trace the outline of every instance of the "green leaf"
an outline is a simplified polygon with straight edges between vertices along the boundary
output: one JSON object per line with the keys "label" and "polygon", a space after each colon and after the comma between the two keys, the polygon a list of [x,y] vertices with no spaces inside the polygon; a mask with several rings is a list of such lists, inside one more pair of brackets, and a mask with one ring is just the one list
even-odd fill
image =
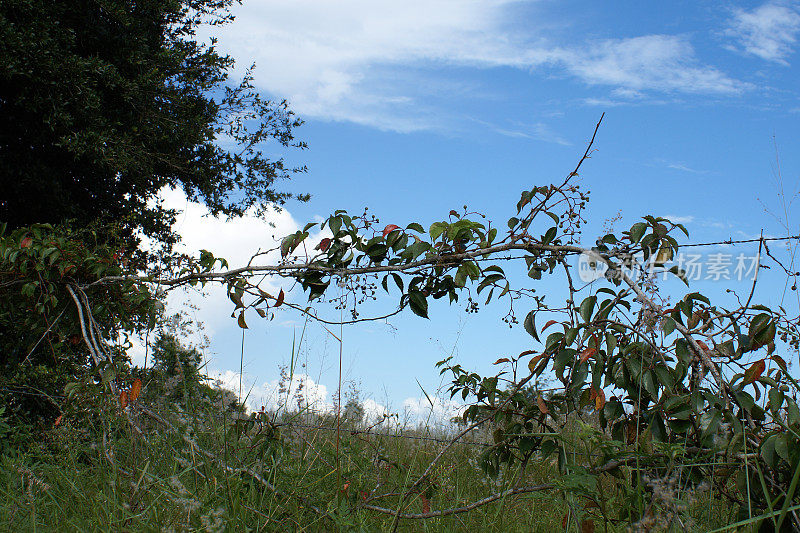
{"label": "green leaf", "polygon": [[790,398],[787,398],[787,418],[790,425],[800,425],[800,409],[794,399]]}
{"label": "green leaf", "polygon": [[788,434],[783,433],[776,436],[774,444],[774,449],[778,456],[779,456],[787,462],[791,464],[790,451],[790,438]]}
{"label": "green leaf", "polygon": [[435,222],[430,226],[429,233],[432,240],[435,240],[444,233],[448,226],[448,224],[444,222]]}
{"label": "green leaf", "polygon": [[662,330],[665,336],[670,335],[675,329],[675,321],[671,318],[668,317],[663,320],[662,325]]}
{"label": "green leaf", "polygon": [[629,235],[630,233],[631,242],[635,243],[639,242],[647,229],[647,223],[640,222],[633,225],[630,230]]}
{"label": "green leaf", "polygon": [[530,311],[526,316],[523,324],[524,328],[535,340],[541,342],[537,332],[535,322],[535,311]]}
{"label": "green leaf", "polygon": [[409,304],[413,313],[423,318],[428,318],[428,303],[426,297],[419,291],[413,290],[415,291],[409,291],[408,295],[409,299]]}
{"label": "green leaf", "polygon": [[395,282],[395,283],[402,293],[403,289],[404,285],[402,277],[396,273],[392,273],[392,276]]}
{"label": "green leaf", "polygon": [[423,226],[418,223],[414,222],[409,224],[406,228],[407,230],[411,230],[415,231],[419,233],[423,233],[425,232]]}
{"label": "green leaf", "polygon": [[595,306],[597,299],[597,297],[593,295],[584,299],[580,306],[580,314],[586,324],[591,321],[591,316]]}
{"label": "green leaf", "polygon": [[675,385],[675,381],[670,369],[664,366],[656,366],[654,371],[659,381],[663,387],[671,392]]}
{"label": "green leaf", "polygon": [[711,408],[701,415],[699,423],[705,437],[716,433],[722,420],[722,413],[717,409]]}
{"label": "green leaf", "polygon": [[775,452],[775,443],[776,435],[772,435],[764,441],[762,443],[760,451],[760,454],[763,459],[771,468],[775,468],[778,462],[778,458]]}

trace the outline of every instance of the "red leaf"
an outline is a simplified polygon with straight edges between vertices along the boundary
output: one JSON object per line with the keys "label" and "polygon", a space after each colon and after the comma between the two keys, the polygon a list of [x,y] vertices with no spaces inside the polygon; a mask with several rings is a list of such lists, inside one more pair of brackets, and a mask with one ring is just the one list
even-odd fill
{"label": "red leaf", "polygon": [[285,296],[283,289],[281,289],[275,303],[273,307],[278,307],[284,302]]}
{"label": "red leaf", "polygon": [[587,348],[581,353],[580,358],[580,362],[585,362],[591,357],[592,357],[597,354],[597,349],[595,348]]}
{"label": "red leaf", "polygon": [[24,237],[20,243],[20,248],[27,248],[31,246],[32,242],[32,238],[30,237]]}
{"label": "red leaf", "polygon": [[124,390],[120,393],[119,398],[119,402],[122,409],[126,408],[128,404],[128,395],[127,391]]}
{"label": "red leaf", "polygon": [[332,241],[330,238],[323,238],[318,245],[317,248],[323,252],[327,251],[328,247],[329,248]]}
{"label": "red leaf", "polygon": [[63,413],[56,418],[56,419],[54,423],[54,426],[58,427],[61,423],[63,418]]}
{"label": "red leaf", "polygon": [[549,320],[542,329],[541,331],[543,332],[550,326],[557,323],[559,321],[553,320]]}
{"label": "red leaf", "polygon": [[383,232],[383,236],[384,238],[390,233],[395,230],[399,229],[399,226],[393,224],[389,224],[384,228]]}
{"label": "red leaf", "polygon": [[510,359],[506,358],[500,358],[492,364],[496,365],[498,364],[510,362]]}
{"label": "red leaf", "polygon": [[754,362],[750,368],[745,371],[743,385],[746,385],[752,383],[758,379],[761,375],[765,369],[766,365],[764,359]]}

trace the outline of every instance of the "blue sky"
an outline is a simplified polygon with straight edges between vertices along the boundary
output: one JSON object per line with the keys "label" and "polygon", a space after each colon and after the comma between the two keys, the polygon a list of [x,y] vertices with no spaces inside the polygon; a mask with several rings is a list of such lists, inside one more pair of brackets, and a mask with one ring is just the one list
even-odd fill
{"label": "blue sky", "polygon": [[[309,173],[285,184],[286,189],[313,194],[309,204],[289,204],[273,230],[250,218],[223,229],[224,221],[198,221],[198,207],[182,221],[187,247],[225,250],[241,261],[273,235],[341,209],[359,212],[366,206],[385,223],[432,222],[466,204],[502,224],[512,213],[521,190],[560,179],[575,165],[601,113],[606,112],[592,159],[583,167],[582,184],[592,192],[584,243],[591,244],[606,220],[621,211],[623,218],[615,229],[620,232],[645,214],[678,217],[689,227],[692,242],[758,236],[787,234],[763,207],[778,211],[776,147],[787,193],[796,191],[800,172],[800,76],[795,64],[800,62],[800,4],[793,2],[624,2],[472,0],[336,0],[245,0],[233,25],[213,30],[221,49],[237,58],[239,71],[255,61],[255,84],[265,95],[286,100],[307,123],[297,132],[310,149],[287,157],[308,165]],[[526,334],[503,325],[504,306],[489,307],[477,317],[446,306],[434,306],[431,322],[404,315],[386,323],[346,327],[343,353],[344,379],[357,381],[364,395],[397,411],[425,404],[419,383],[432,393],[441,382],[432,364],[453,352],[465,366],[487,371],[495,359],[530,348]],[[255,321],[246,334],[244,368],[255,397],[270,389],[280,364],[288,361],[293,333],[299,335],[302,319],[288,315],[266,325]],[[241,334],[220,297],[197,302],[212,338],[210,370],[239,371]],[[305,371],[326,403],[337,386],[338,345],[318,326],[308,326]],[[765,301],[779,298],[769,280],[763,293]],[[725,284],[706,283],[709,292],[724,293]],[[394,297],[384,297],[376,310],[395,303]],[[797,211],[788,218],[797,234]]]}

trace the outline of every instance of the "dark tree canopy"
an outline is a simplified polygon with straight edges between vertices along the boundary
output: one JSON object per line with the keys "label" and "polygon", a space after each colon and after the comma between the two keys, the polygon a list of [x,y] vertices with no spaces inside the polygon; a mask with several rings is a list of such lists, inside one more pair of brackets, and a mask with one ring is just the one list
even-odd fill
{"label": "dark tree canopy", "polygon": [[253,88],[249,71],[241,83],[230,85],[228,77],[234,59],[218,52],[213,43],[199,43],[195,33],[202,24],[223,24],[232,20],[229,9],[234,0],[5,0],[0,3],[0,145],[0,219],[14,228],[42,222],[53,223],[71,219],[80,224],[95,222],[120,224],[127,234],[137,230],[168,243],[173,213],[151,203],[156,193],[165,185],[183,189],[191,199],[203,201],[214,214],[239,215],[253,205],[262,211],[267,205],[307,196],[277,191],[274,182],[301,170],[264,154],[263,142],[272,141],[284,147],[305,147],[293,139],[293,129],[301,124],[284,102],[264,101]]}

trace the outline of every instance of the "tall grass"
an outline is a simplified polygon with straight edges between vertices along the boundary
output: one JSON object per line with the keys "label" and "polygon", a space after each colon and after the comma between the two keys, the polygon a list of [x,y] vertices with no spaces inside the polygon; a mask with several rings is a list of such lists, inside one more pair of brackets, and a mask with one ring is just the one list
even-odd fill
{"label": "tall grass", "polygon": [[[395,511],[403,495],[445,445],[435,440],[415,438],[424,436],[445,440],[452,435],[441,429],[433,435],[423,427],[415,430],[378,426],[365,433],[365,425],[345,421],[339,434],[338,453],[334,417],[310,412],[248,415],[210,399],[196,398],[188,405],[166,402],[145,394],[124,413],[110,400],[81,427],[81,418],[64,421],[27,449],[0,457],[0,528],[7,531],[387,531],[394,527],[394,516],[366,506]],[[558,489],[565,482],[552,460],[536,460],[490,479],[480,468],[478,459],[485,446],[469,440],[450,446],[428,475],[404,501],[400,510],[407,515],[460,507],[511,487],[554,483],[554,490],[507,496],[467,512],[421,520],[399,519],[397,531],[465,531],[510,532],[589,530],[588,520],[597,531],[627,531],[632,524],[604,522],[589,501]],[[735,521],[730,506],[715,495],[685,491],[673,480],[671,487],[650,487],[668,501],[661,511],[672,505],[689,530],[703,531]],[[613,506],[623,480],[609,476],[601,482],[607,505]],[[647,527],[683,530],[679,523],[652,520]],[[581,461],[576,449],[575,466]]]}

